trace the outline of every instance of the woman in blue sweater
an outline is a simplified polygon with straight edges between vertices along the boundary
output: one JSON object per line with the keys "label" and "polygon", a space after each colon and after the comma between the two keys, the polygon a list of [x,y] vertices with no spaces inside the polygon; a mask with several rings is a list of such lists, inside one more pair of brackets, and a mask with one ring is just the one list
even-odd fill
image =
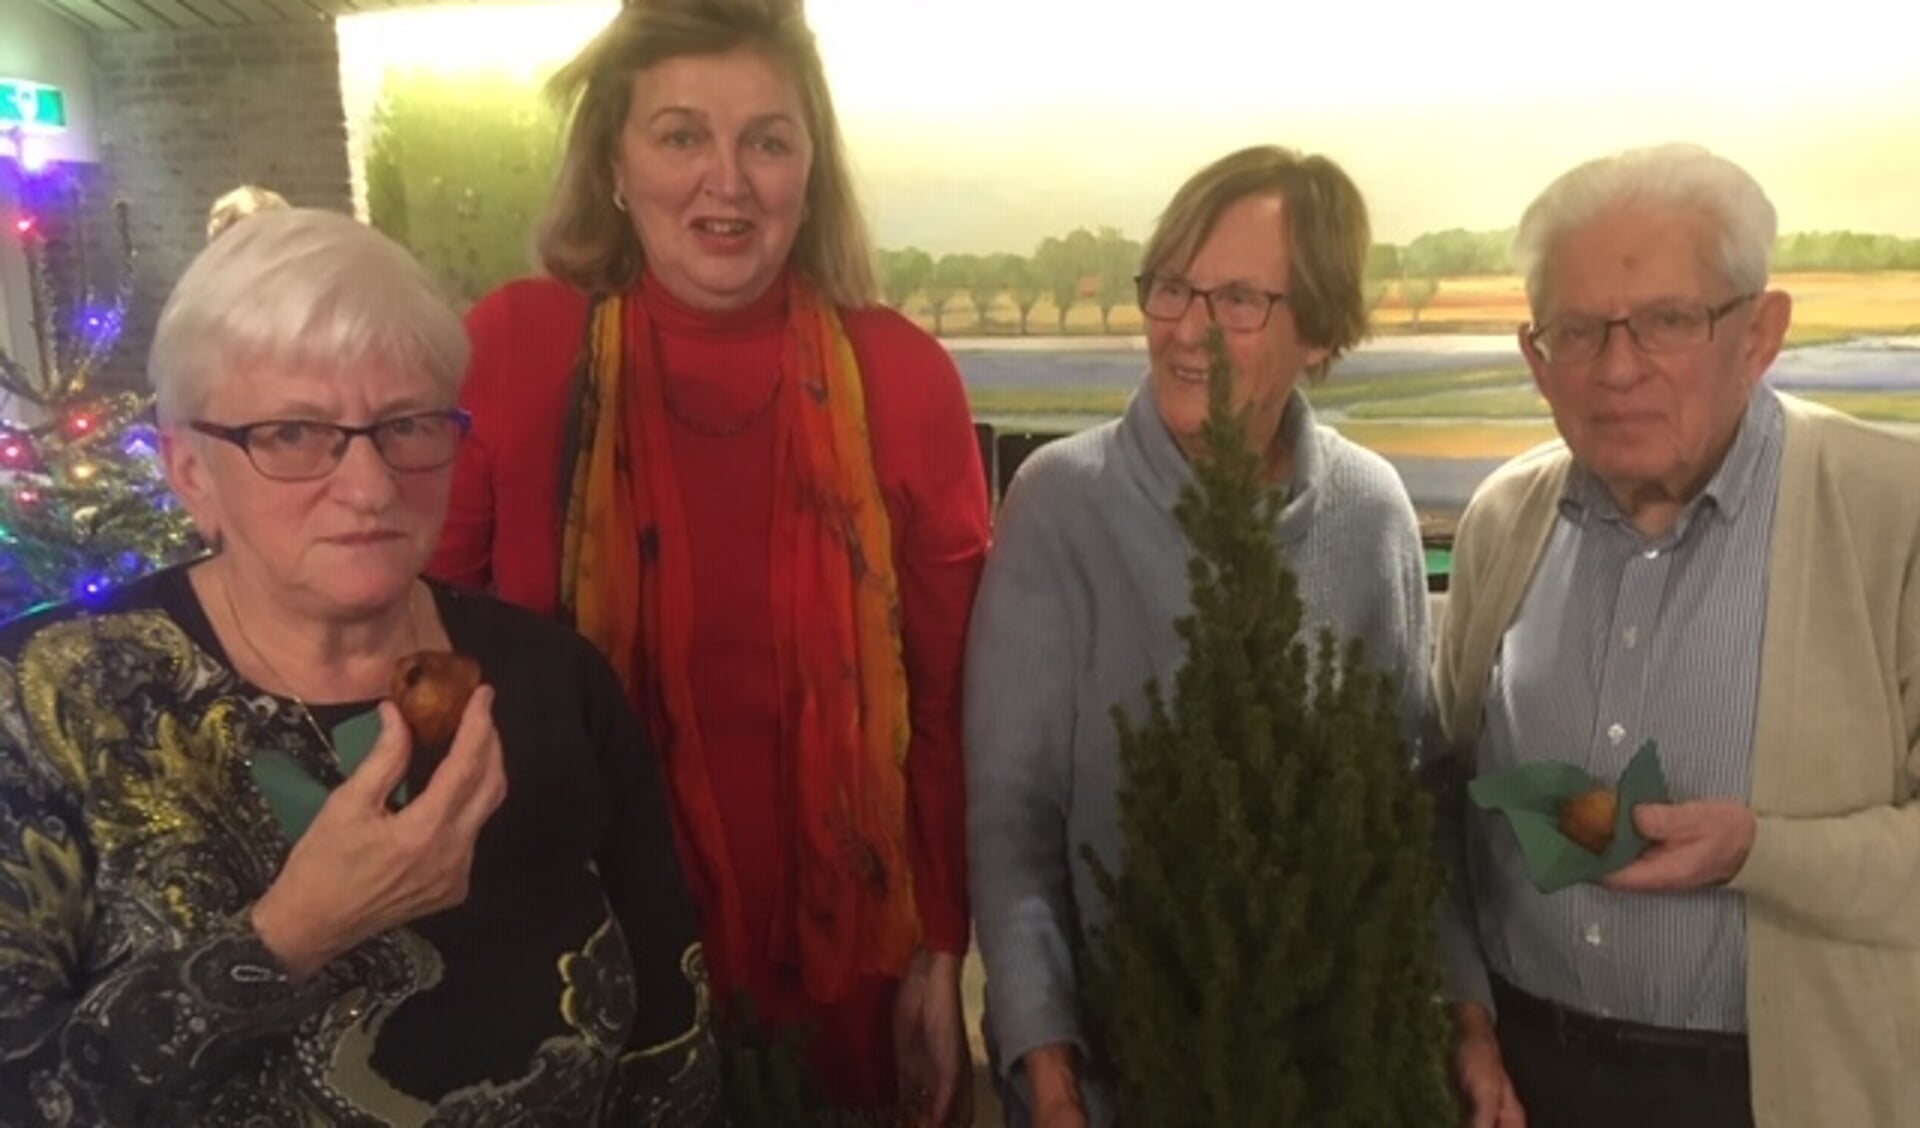
{"label": "woman in blue sweater", "polygon": [[1208,331],[1217,324],[1236,369],[1233,404],[1245,412],[1251,444],[1265,452],[1267,475],[1288,497],[1274,532],[1299,582],[1306,630],[1355,638],[1403,686],[1410,733],[1425,714],[1428,628],[1421,547],[1412,505],[1390,464],[1315,422],[1299,383],[1319,378],[1368,331],[1363,275],[1370,234],[1364,201],[1346,173],[1329,160],[1268,146],[1232,153],[1195,174],[1172,198],[1144,252],[1138,295],[1147,323],[1150,370],[1121,419],[1043,448],[1022,466],[1006,497],[972,620],[966,693],[970,865],[976,928],[988,978],[987,1030],[1011,1125],[1069,1128],[1112,1124],[1113,1108],[1077,1010],[1073,944],[1105,910],[1078,845],[1089,842],[1110,868],[1119,861],[1118,744],[1112,706],[1141,716],[1149,677],[1168,685],[1184,656],[1174,623],[1189,611],[1188,545],[1173,512],[1191,476],[1208,407]]}

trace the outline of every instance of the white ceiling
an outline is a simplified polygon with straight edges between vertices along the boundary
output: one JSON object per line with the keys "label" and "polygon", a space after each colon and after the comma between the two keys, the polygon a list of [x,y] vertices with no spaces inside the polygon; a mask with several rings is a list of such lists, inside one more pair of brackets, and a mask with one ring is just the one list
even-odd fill
{"label": "white ceiling", "polygon": [[196,29],[297,23],[368,12],[434,5],[469,4],[474,0],[38,0],[89,29],[109,32],[122,31]]}

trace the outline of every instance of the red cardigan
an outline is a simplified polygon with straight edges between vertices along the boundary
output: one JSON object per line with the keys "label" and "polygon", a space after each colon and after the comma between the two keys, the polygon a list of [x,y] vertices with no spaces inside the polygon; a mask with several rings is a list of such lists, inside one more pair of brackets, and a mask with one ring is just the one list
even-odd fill
{"label": "red cardigan", "polygon": [[[938,342],[890,309],[842,311],[865,381],[875,466],[892,524],[913,729],[909,754],[910,852],[927,948],[960,953],[969,940],[960,698],[966,628],[989,537],[988,500],[964,389],[952,360]],[[561,450],[572,368],[584,338],[587,298],[550,278],[512,282],[476,304],[467,321],[474,352],[461,398],[475,421],[456,468],[451,507],[430,573],[455,583],[483,588],[543,614],[557,614],[561,539]],[[704,731],[724,733],[730,717],[775,711],[770,622],[771,566],[764,521],[772,490],[761,473],[771,465],[770,424],[765,443],[752,442],[758,426],[720,440],[676,426],[673,451],[695,554],[695,688]],[[778,283],[749,309],[715,315],[685,307],[649,279],[639,287],[658,328],[665,367],[678,406],[691,418],[715,421],[744,418],[763,398],[777,367],[784,286]],[[709,747],[716,796],[730,812],[728,834],[735,858],[777,858],[780,790],[766,770],[772,753]],[[779,875],[739,873],[743,899],[769,912]]]}

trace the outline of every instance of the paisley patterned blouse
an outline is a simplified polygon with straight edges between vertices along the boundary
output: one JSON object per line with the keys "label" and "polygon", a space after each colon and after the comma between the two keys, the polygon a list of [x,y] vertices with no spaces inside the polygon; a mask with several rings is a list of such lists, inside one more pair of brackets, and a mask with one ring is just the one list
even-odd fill
{"label": "paisley patterned blouse", "polygon": [[610,668],[572,633],[488,598],[435,587],[436,604],[456,648],[477,658],[496,693],[495,716],[506,759],[510,795],[480,834],[467,901],[365,943],[302,984],[289,981],[249,927],[249,908],[277,874],[292,844],[254,778],[255,756],[276,752],[328,787],[342,779],[339,763],[299,705],[244,682],[232,670],[182,570],[130,585],[101,608],[61,608],[0,629],[0,1125],[710,1125],[723,1118],[696,916],[680,873],[658,769]]}

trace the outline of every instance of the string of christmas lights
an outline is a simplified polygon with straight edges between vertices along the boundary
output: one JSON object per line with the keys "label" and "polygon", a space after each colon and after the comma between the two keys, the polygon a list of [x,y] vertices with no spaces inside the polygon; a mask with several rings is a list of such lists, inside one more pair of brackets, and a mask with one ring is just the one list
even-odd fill
{"label": "string of christmas lights", "polygon": [[91,282],[89,250],[76,191],[68,201],[67,250],[77,265],[72,303],[57,294],[47,265],[48,227],[30,205],[6,224],[27,262],[35,363],[31,366],[0,349],[0,391],[35,410],[38,422],[0,421],[0,621],[53,602],[96,599],[123,582],[204,551],[187,517],[169,491],[159,459],[150,395],[132,391],[95,392],[90,385],[119,341],[131,292],[133,252],[124,202],[114,206],[122,262],[111,296],[99,299]]}

